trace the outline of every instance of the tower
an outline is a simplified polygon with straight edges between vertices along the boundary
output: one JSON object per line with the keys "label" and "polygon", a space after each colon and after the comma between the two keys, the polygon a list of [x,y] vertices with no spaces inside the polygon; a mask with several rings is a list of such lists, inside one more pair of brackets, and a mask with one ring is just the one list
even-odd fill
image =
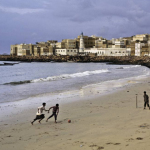
{"label": "tower", "polygon": [[84,52],[84,44],[83,35],[83,31],[80,36],[80,42],[79,53]]}

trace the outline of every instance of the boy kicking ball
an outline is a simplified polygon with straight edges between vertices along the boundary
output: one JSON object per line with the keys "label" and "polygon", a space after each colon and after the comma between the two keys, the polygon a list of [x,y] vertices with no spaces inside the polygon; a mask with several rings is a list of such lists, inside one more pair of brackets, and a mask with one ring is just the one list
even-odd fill
{"label": "boy kicking ball", "polygon": [[43,113],[43,109],[44,110],[49,112],[50,111],[45,109],[46,103],[43,103],[42,106],[38,107],[38,110],[36,114],[36,118],[31,122],[32,126],[33,124],[36,120],[39,120],[39,123],[41,123],[41,120],[45,118],[45,114],[41,114]]}

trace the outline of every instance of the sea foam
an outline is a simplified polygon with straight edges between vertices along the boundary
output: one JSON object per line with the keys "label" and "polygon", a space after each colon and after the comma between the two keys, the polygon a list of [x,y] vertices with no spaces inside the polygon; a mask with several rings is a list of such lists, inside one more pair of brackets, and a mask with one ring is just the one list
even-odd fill
{"label": "sea foam", "polygon": [[107,69],[102,69],[102,70],[88,71],[82,72],[71,74],[63,74],[58,76],[54,76],[45,78],[36,79],[29,81],[33,83],[40,82],[44,82],[49,81],[62,80],[72,78],[82,77],[91,75],[105,73],[110,71]]}

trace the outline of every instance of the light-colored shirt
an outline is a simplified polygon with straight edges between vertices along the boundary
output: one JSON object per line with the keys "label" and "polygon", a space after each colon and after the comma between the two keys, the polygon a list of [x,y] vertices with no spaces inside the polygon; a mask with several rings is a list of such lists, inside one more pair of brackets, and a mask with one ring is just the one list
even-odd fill
{"label": "light-colored shirt", "polygon": [[40,106],[39,108],[38,106],[38,110],[36,114],[36,115],[40,115],[44,112],[42,111],[46,109],[45,108],[44,106]]}

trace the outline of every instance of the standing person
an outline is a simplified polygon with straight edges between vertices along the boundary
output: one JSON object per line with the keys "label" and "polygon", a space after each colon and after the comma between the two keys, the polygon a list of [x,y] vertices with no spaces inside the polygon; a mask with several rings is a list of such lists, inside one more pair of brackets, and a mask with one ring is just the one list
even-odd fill
{"label": "standing person", "polygon": [[144,99],[144,109],[146,108],[146,104],[149,108],[150,110],[149,103],[149,97],[146,93],[146,91],[144,91],[144,97],[143,95]]}
{"label": "standing person", "polygon": [[39,121],[40,124],[41,120],[45,118],[45,114],[41,114],[43,113],[43,109],[44,110],[49,112],[50,111],[45,109],[46,103],[43,103],[42,106],[38,107],[38,110],[36,114],[36,118],[31,122],[32,126],[33,124],[36,120],[40,120]]}
{"label": "standing person", "polygon": [[52,111],[52,115],[51,116],[47,118],[46,122],[48,122],[48,118],[49,119],[54,116],[55,118],[55,123],[58,123],[56,122],[59,111],[59,104],[56,104],[56,106],[50,107],[48,113],[50,110],[50,109],[54,109]]}

